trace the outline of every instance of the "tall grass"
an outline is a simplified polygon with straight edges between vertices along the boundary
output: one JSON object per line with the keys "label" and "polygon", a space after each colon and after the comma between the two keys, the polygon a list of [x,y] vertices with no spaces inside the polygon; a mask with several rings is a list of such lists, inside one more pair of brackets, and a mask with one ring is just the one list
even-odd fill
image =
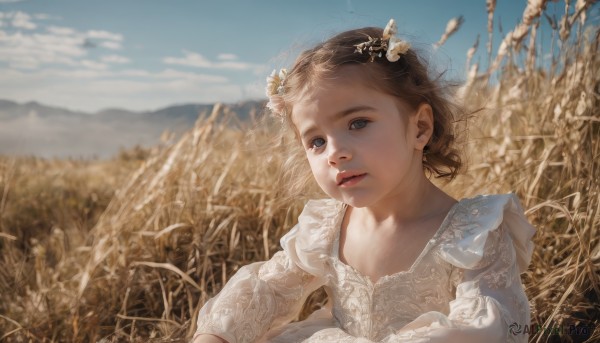
{"label": "tall grass", "polygon": [[[227,107],[217,105],[211,113],[201,116],[194,127],[174,144],[153,149],[140,163],[127,153],[109,163],[2,158],[0,164],[0,342],[179,341],[191,336],[200,306],[242,265],[269,258],[278,248],[278,240],[294,223],[303,206],[301,199],[293,203],[281,204],[282,190],[277,176],[280,163],[285,158],[276,147],[266,156],[253,146],[270,144],[269,131],[277,127],[262,127],[251,132],[232,115]],[[474,110],[484,108],[473,116],[465,149],[471,168],[444,188],[459,198],[481,193],[516,192],[522,200],[529,219],[538,228],[532,264],[523,277],[533,310],[532,321],[545,327],[574,326],[593,329],[587,335],[551,334],[539,332],[531,337],[532,341],[600,340],[599,318],[600,272],[600,207],[598,178],[600,143],[598,26],[579,29],[589,8],[577,2],[565,17],[554,22],[557,51],[548,63],[537,59],[544,53],[536,46],[536,31],[544,15],[545,0],[525,8],[523,21],[504,37],[500,51],[489,57],[490,65],[483,71],[472,65],[469,78],[457,95]],[[322,300],[322,294],[315,295],[306,306],[303,317]],[[492,19],[495,1],[488,1],[488,18]]]}

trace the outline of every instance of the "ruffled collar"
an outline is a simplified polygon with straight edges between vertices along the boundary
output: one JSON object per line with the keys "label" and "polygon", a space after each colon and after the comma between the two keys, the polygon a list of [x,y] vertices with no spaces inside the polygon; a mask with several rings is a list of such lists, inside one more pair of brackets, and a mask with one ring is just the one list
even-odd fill
{"label": "ruffled collar", "polygon": [[[518,199],[514,194],[503,194],[499,195],[481,195],[471,198],[462,199],[453,206],[440,226],[411,268],[413,270],[424,254],[435,247],[439,247],[443,258],[449,262],[461,268],[473,268],[483,257],[485,246],[489,233],[497,229],[504,221],[507,225],[517,254],[517,262],[521,271],[525,270],[530,262],[533,246],[531,239],[536,230],[526,221]],[[298,224],[281,239],[282,246],[291,248],[289,252],[296,255],[294,260],[298,261],[300,267],[314,275],[323,275],[325,268],[326,258],[337,257],[339,249],[339,233],[347,205],[335,199],[319,199],[308,201],[298,219]]]}

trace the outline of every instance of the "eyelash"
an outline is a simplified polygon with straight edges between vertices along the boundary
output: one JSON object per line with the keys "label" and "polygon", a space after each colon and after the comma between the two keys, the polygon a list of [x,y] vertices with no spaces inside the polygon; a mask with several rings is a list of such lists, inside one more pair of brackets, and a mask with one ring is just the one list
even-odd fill
{"label": "eyelash", "polygon": [[357,129],[361,129],[365,127],[366,127],[367,124],[371,122],[370,121],[366,119],[357,119],[353,121],[350,124],[351,127],[354,123],[361,122],[365,123],[365,126],[359,128]]}
{"label": "eyelash", "polygon": [[[362,122],[366,124],[365,125],[359,128],[354,129],[357,130],[359,130],[364,128],[372,121],[365,119],[356,119],[351,122],[349,126],[352,127],[352,125],[358,122]],[[314,144],[316,140],[321,139],[323,139],[319,137],[314,137],[316,138],[311,139],[309,143],[309,148],[312,149],[318,149],[322,147],[323,147],[324,143],[320,146],[316,147]]]}

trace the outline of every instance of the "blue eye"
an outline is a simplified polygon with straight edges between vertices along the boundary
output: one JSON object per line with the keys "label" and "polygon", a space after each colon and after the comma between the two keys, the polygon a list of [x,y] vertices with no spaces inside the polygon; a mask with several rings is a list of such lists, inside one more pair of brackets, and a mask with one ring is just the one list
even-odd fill
{"label": "blue eye", "polygon": [[[313,147],[318,148],[324,145],[325,143],[324,139],[320,138],[314,138],[310,143],[310,147]],[[323,142],[319,145],[315,142],[321,142],[319,141]]]}
{"label": "blue eye", "polygon": [[367,123],[370,121],[363,119],[359,119],[354,121],[350,124],[350,128],[353,129],[361,129],[367,126]]}

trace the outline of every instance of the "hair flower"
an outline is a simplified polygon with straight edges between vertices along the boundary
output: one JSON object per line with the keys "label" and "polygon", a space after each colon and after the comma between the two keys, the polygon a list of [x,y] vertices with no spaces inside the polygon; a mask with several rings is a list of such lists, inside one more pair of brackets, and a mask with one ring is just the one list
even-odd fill
{"label": "hair flower", "polygon": [[395,62],[404,54],[408,51],[410,47],[409,43],[398,38],[394,36],[389,38],[388,48],[386,54],[386,58],[391,62]]}
{"label": "hair flower", "polygon": [[267,97],[274,95],[283,93],[283,83],[287,74],[287,69],[282,69],[278,72],[274,69],[271,73],[266,79],[267,83],[266,92]]}
{"label": "hair flower", "polygon": [[287,69],[280,69],[280,71],[273,70],[271,74],[267,78],[266,94],[269,99],[269,101],[266,106],[272,111],[272,113],[278,116],[283,117],[284,108],[285,104],[283,99],[284,89],[284,82],[287,76]]}
{"label": "hair flower", "polygon": [[383,32],[382,38],[375,38],[368,36],[369,40],[355,45],[357,53],[363,53],[365,50],[370,56],[369,62],[373,62],[376,57],[382,58],[384,51],[388,61],[395,62],[410,49],[410,44],[407,42],[400,39],[395,36],[397,32],[397,27],[394,19],[390,19]]}
{"label": "hair flower", "polygon": [[383,33],[383,39],[389,39],[397,34],[397,27],[395,22],[394,19],[390,19],[390,20],[386,26]]}

